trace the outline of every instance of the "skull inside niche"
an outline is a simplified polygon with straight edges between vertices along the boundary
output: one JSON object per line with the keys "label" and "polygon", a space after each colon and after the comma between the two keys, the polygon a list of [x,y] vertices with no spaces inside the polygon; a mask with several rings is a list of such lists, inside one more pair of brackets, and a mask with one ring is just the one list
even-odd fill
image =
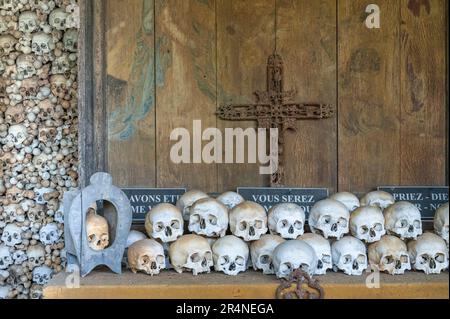
{"label": "skull inside niche", "polygon": [[78,42],[78,30],[74,29],[69,29],[64,33],[63,40],[64,48],[69,52],[77,52]]}
{"label": "skull inside niche", "polygon": [[233,235],[227,235],[227,236],[220,238],[213,244],[212,249],[215,270],[219,272],[223,272],[228,275],[234,276],[241,272],[246,272],[249,256],[249,249],[247,244],[241,239]]}
{"label": "skull inside niche", "polygon": [[59,240],[60,236],[60,234],[56,223],[49,223],[41,228],[39,232],[39,237],[41,242],[45,245],[50,245],[54,244]]}
{"label": "skull inside niche", "polygon": [[249,241],[258,240],[263,234],[267,233],[267,215],[265,210],[262,206],[254,202],[246,201],[234,207],[229,214],[230,229],[233,235],[243,238],[245,241]]}
{"label": "skull inside niche", "polygon": [[21,124],[15,124],[17,125],[12,125],[9,127],[8,134],[7,139],[6,137],[7,142],[12,143],[15,147],[19,147],[23,145],[21,144],[27,139],[28,135],[28,132],[27,127]]}
{"label": "skull inside niche", "polygon": [[91,209],[86,215],[86,229],[89,247],[94,250],[97,251],[103,250],[107,248],[109,244],[109,234],[108,223],[106,219],[102,216],[96,214],[95,210]]}
{"label": "skull inside niche", "polygon": [[184,225],[182,215],[180,210],[175,206],[171,204],[167,203],[162,203],[152,208],[146,216],[145,221],[145,228],[148,236],[152,238],[161,240],[163,242],[173,242],[178,238],[183,235],[184,229]]}
{"label": "skull inside niche", "polygon": [[449,204],[448,202],[442,205],[436,210],[434,218],[434,229],[436,233],[440,236],[446,241],[447,245],[449,245]]}
{"label": "skull inside niche", "polygon": [[424,233],[415,240],[410,241],[407,246],[412,266],[416,270],[425,272],[427,274],[438,274],[448,268],[449,260],[448,249],[444,240],[439,236],[433,233]]}
{"label": "skull inside niche", "polygon": [[251,259],[252,265],[254,270],[262,270],[264,274],[268,275],[271,274],[275,274],[275,271],[273,263],[273,251],[277,246],[286,240],[277,235],[266,234],[262,235],[260,239],[251,243],[250,246]]}
{"label": "skull inside niche", "polygon": [[143,233],[139,231],[134,230],[130,230],[130,231],[127,237],[126,248],[130,247],[134,243],[143,239],[147,239],[147,236]]}
{"label": "skull inside niche", "polygon": [[367,243],[372,243],[381,239],[381,238],[386,232],[384,225],[385,221],[384,216],[380,208],[375,206],[362,206],[353,211],[350,217],[350,226],[351,234],[355,237]]}
{"label": "skull inside niche", "polygon": [[207,240],[199,235],[191,234],[184,235],[170,245],[169,249],[169,253],[171,264],[178,273],[182,273],[183,270],[192,271],[193,275],[205,272],[209,273],[210,269],[213,265],[213,260],[211,248]]}
{"label": "skull inside niche", "polygon": [[7,34],[5,35],[1,35],[0,38],[0,57],[6,56],[10,54],[14,49],[15,51],[15,46],[17,42],[17,39],[11,35]]}
{"label": "skull inside niche", "polygon": [[312,207],[309,217],[309,225],[312,232],[321,234],[326,238],[335,238],[339,239],[349,232],[349,223],[350,213],[346,206],[340,202],[332,199],[326,199],[319,201]]}
{"label": "skull inside niche", "polygon": [[49,267],[45,265],[37,267],[32,270],[32,278],[33,282],[40,285],[44,285],[48,283],[52,276],[53,272],[53,270]]}
{"label": "skull inside niche", "polygon": [[6,226],[3,230],[3,233],[1,239],[6,246],[13,247],[22,243],[22,231],[21,227],[20,227],[15,224],[12,223],[7,225]]}
{"label": "skull inside niche", "polygon": [[302,240],[309,244],[314,250],[317,258],[317,266],[314,271],[314,275],[324,275],[328,269],[332,269],[331,245],[327,239],[318,234],[310,233],[306,233],[299,237],[298,239]]}
{"label": "skull inside niche", "polygon": [[52,94],[58,97],[63,98],[68,92],[69,84],[68,86],[68,81],[64,75],[58,74],[57,75],[53,75],[50,77],[51,89]]}
{"label": "skull inside niche", "polygon": [[8,246],[2,245],[0,245],[0,270],[4,270],[9,268],[14,262]]}
{"label": "skull inside niche", "polygon": [[361,275],[363,271],[367,268],[368,264],[367,258],[366,247],[362,241],[354,237],[350,236],[346,236],[332,243],[332,254],[333,268],[336,273],[339,269],[348,275]]}
{"label": "skull inside niche", "polygon": [[356,208],[360,207],[360,202],[358,197],[353,194],[349,192],[339,192],[334,194],[330,197],[330,198],[338,201],[345,205],[350,212],[354,211]]}
{"label": "skull inside niche", "polygon": [[300,240],[289,240],[282,243],[275,248],[273,252],[273,261],[276,274],[278,278],[288,278],[295,269],[300,269],[310,275],[312,275],[317,267],[317,258],[314,250],[307,242]]}
{"label": "skull inside niche", "polygon": [[28,247],[26,252],[28,259],[27,263],[28,267],[28,268],[32,269],[39,266],[43,265],[45,261],[45,249],[43,245],[41,244],[35,244],[37,245],[32,245]]}
{"label": "skull inside niche", "polygon": [[269,229],[271,234],[276,234],[286,239],[294,239],[303,234],[304,233],[305,215],[303,209],[299,206],[293,203],[281,203],[274,206],[269,210],[268,217],[268,223]]}
{"label": "skull inside niche", "polygon": [[377,206],[382,210],[386,209],[389,206],[395,203],[395,200],[392,194],[389,193],[384,191],[372,191],[363,196],[360,201],[361,206]]}
{"label": "skull inside niche", "polygon": [[224,193],[223,193],[217,197],[217,200],[227,207],[230,210],[234,208],[237,205],[245,201],[245,199],[239,194],[235,192],[229,191]]}
{"label": "skull inside niche", "polygon": [[12,255],[14,262],[15,265],[22,265],[26,260],[27,262],[27,255],[25,251],[21,250],[15,250]]}
{"label": "skull inside niche", "polygon": [[224,237],[228,227],[228,211],[227,207],[215,199],[211,198],[204,198],[195,202],[190,209],[189,227],[188,227],[191,232],[209,237]]}
{"label": "skull inside niche", "polygon": [[149,275],[156,275],[160,273],[160,270],[166,268],[165,262],[165,258],[163,246],[154,239],[144,239],[136,242],[131,245],[128,249],[127,254],[129,266],[133,273],[137,273],[137,271],[142,271]]}
{"label": "skull inside niche", "polygon": [[52,11],[49,16],[49,24],[57,30],[63,31],[67,28],[66,23],[67,18],[69,14],[62,9],[59,8]]}
{"label": "skull inside niche", "polygon": [[400,274],[404,274],[405,271],[411,269],[410,260],[406,244],[402,240],[395,236],[386,235],[381,238],[381,240],[368,246],[368,253],[369,263],[379,269],[392,275]]}
{"label": "skull inside niche", "polygon": [[32,11],[24,11],[19,15],[18,26],[19,31],[23,32],[24,33],[31,33],[37,30],[39,26],[39,24],[38,17],[36,13]]}
{"label": "skull inside niche", "polygon": [[36,55],[40,55],[49,54],[55,47],[55,46],[53,42],[52,36],[43,32],[39,32],[32,35],[32,52],[36,54]]}
{"label": "skull inside niche", "polygon": [[22,54],[17,57],[16,61],[18,78],[21,79],[26,79],[31,77],[37,74],[37,72],[36,68],[34,64],[36,60],[35,56],[31,54]]}
{"label": "skull inside niche", "polygon": [[403,239],[408,238],[412,238],[416,239],[422,232],[421,214],[417,207],[413,204],[409,202],[404,201],[400,201],[393,204],[387,208],[384,212],[385,222],[385,226],[388,234],[396,235]]}
{"label": "skull inside niche", "polygon": [[182,195],[178,200],[176,204],[177,207],[181,210],[183,217],[184,221],[189,221],[190,216],[190,212],[189,212],[191,207],[197,200],[210,197],[207,194],[201,191],[197,190],[191,190]]}

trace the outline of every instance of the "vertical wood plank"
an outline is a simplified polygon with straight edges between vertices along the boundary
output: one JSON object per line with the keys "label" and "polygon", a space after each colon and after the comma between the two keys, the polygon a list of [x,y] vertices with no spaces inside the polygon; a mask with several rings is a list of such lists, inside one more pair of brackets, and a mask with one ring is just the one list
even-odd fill
{"label": "vertical wood plank", "polygon": [[[281,54],[284,60],[285,70],[285,89],[295,88],[297,92],[296,102],[316,102],[336,105],[336,0],[311,1],[307,0],[278,0],[277,17],[278,24],[277,39],[277,49]],[[337,172],[336,136],[337,130],[335,117],[330,119],[316,120],[302,120],[297,122],[297,132],[286,132],[285,157],[286,185],[312,187],[316,186],[329,187],[332,193],[336,186]]]}
{"label": "vertical wood plank", "polygon": [[154,187],[156,166],[155,153],[155,66],[154,43],[154,0],[138,0],[134,1],[108,0],[106,17],[107,21],[107,90],[108,126],[108,165],[116,184],[122,186],[141,186]]}
{"label": "vertical wood plank", "polygon": [[[199,188],[209,192],[215,191],[217,183],[217,170],[215,164],[194,163],[186,164],[174,164],[170,158],[170,149],[175,142],[170,141],[170,134],[174,128],[186,128],[193,139],[193,120],[201,120],[202,129],[209,127],[216,127],[216,61],[215,0],[156,0],[156,92],[157,104],[156,113],[157,187],[185,186],[189,188]],[[193,151],[191,146],[191,163]]]}
{"label": "vertical wood plank", "polygon": [[[218,77],[218,106],[229,104],[255,103],[253,92],[266,89],[266,66],[268,56],[273,53],[275,36],[274,25],[275,2],[271,0],[217,0],[217,55]],[[232,190],[239,186],[267,186],[270,178],[259,174],[259,164],[222,164],[218,165],[218,191]],[[218,128],[224,133],[226,128],[252,128],[257,126],[256,121],[226,121],[218,119]]]}
{"label": "vertical wood plank", "polygon": [[400,90],[399,86],[400,72],[399,23],[400,1],[381,0],[376,2],[381,11],[381,29],[370,29],[365,26],[367,0],[338,0],[338,58],[339,76],[338,80],[339,116],[338,161],[339,189],[358,193],[365,192],[381,184],[396,184],[400,182],[401,161],[400,146],[409,142],[400,138]]}
{"label": "vertical wood plank", "polygon": [[403,0],[401,4],[401,17],[402,21],[401,32],[401,134],[402,142],[400,146],[401,154],[401,184],[412,185],[418,184],[427,185],[442,185],[446,183],[446,99],[446,52],[446,5],[444,0],[409,1]]}

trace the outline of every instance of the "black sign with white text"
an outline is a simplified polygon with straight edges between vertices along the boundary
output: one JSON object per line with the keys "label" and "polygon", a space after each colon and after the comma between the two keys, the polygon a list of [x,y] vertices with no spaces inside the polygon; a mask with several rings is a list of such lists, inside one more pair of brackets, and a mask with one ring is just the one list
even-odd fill
{"label": "black sign with white text", "polygon": [[449,201],[449,187],[438,187],[416,186],[383,186],[378,188],[378,190],[386,191],[394,196],[395,201],[407,201],[416,205],[421,212],[422,218],[424,220],[433,220],[434,218],[435,210],[441,205]]}
{"label": "black sign with white text", "polygon": [[306,215],[306,219],[309,215],[309,212],[313,205],[318,201],[328,197],[328,188],[280,188],[258,187],[237,187],[237,192],[247,200],[256,202],[262,205],[268,211],[273,206],[279,203],[286,203],[284,202],[294,203],[302,207]]}
{"label": "black sign with white text", "polygon": [[152,207],[162,203],[170,203],[175,205],[178,199],[186,192],[186,188],[122,188],[123,191],[127,196],[130,201],[132,207],[133,217],[133,222],[143,222],[145,219],[145,215],[149,212]]}

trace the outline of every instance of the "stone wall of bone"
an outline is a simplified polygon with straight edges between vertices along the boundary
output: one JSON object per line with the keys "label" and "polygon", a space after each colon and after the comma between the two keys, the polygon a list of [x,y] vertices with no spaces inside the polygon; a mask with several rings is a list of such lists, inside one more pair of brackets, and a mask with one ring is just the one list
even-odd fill
{"label": "stone wall of bone", "polygon": [[0,218],[0,298],[41,298],[43,286],[54,274],[63,270],[65,260],[63,228],[62,195],[64,191],[77,186],[77,50],[79,19],[79,9],[75,0],[0,0]]}

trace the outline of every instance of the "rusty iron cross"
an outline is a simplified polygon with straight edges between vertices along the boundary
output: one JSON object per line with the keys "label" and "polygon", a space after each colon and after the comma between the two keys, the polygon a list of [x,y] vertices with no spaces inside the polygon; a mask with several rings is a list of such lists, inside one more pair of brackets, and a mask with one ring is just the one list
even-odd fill
{"label": "rusty iron cross", "polygon": [[288,130],[296,131],[296,121],[306,119],[320,119],[329,118],[334,115],[334,107],[328,104],[310,103],[296,103],[293,100],[296,95],[296,90],[284,91],[284,85],[283,62],[279,54],[275,53],[269,56],[267,66],[267,91],[255,91],[256,104],[238,105],[229,105],[221,106],[217,113],[220,118],[226,120],[256,120],[258,127],[267,129],[274,128],[278,128],[278,171],[271,175],[270,187],[279,187],[283,185],[284,175],[284,152],[283,148],[284,140],[284,133]]}

